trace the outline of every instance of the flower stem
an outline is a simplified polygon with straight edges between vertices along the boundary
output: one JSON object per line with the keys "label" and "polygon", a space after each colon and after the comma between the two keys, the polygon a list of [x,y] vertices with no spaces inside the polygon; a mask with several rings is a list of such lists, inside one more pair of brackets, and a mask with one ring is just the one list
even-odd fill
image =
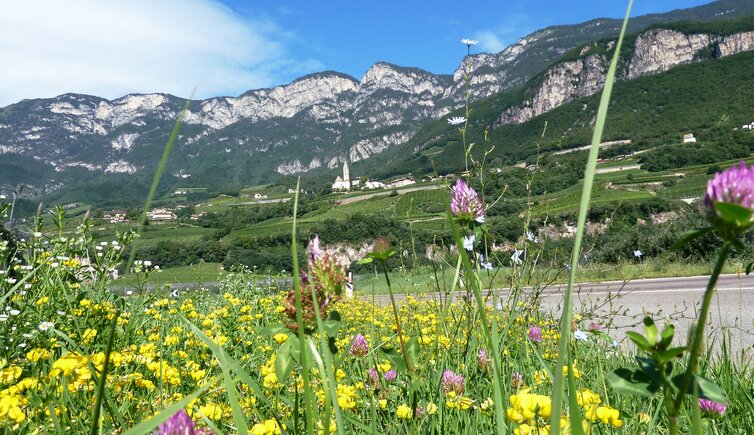
{"label": "flower stem", "polygon": [[410,360],[408,356],[405,344],[396,304],[392,290],[385,262],[384,261],[380,261],[386,281],[395,319],[397,331],[399,337],[399,341],[401,346],[401,351],[406,362],[406,366],[409,374],[413,374],[413,368]]}
{"label": "flower stem", "polygon": [[688,389],[691,384],[701,350],[704,334],[705,327],[714,291],[725,262],[731,250],[731,243],[725,242],[722,247],[705,292],[697,324],[693,334],[688,364],[679,390],[675,399],[670,417],[671,423],[671,428],[677,425],[677,418],[685,396]]}

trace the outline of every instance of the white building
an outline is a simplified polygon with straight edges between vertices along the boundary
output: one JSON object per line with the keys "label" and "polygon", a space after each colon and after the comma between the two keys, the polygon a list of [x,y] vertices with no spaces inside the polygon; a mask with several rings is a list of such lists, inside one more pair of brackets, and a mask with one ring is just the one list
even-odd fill
{"label": "white building", "polygon": [[698,142],[692,133],[688,133],[683,135],[683,143],[693,143]]}
{"label": "white building", "polygon": [[104,218],[108,220],[111,223],[121,223],[126,221],[126,212],[123,210],[112,210],[104,214]]}
{"label": "white building", "polygon": [[403,177],[392,181],[386,184],[385,187],[386,188],[390,189],[397,188],[413,184],[417,183],[416,182],[413,178],[409,177]]}
{"label": "white building", "polygon": [[751,122],[753,123],[743,125],[742,127],[743,129],[754,130],[754,122]]}
{"label": "white building", "polygon": [[266,199],[267,197],[267,195],[264,195],[260,193],[255,193],[253,196],[254,199]]}
{"label": "white building", "polygon": [[353,187],[357,187],[360,183],[360,180],[351,180],[347,160],[343,166],[343,173],[342,177],[338,176],[332,186],[332,190],[336,190],[340,191],[349,190]]}
{"label": "white building", "polygon": [[364,188],[367,189],[384,189],[385,187],[385,183],[378,181],[373,181],[369,180],[371,181],[366,181]]}
{"label": "white building", "polygon": [[147,213],[148,220],[171,220],[176,219],[176,215],[171,210],[163,208],[157,208]]}

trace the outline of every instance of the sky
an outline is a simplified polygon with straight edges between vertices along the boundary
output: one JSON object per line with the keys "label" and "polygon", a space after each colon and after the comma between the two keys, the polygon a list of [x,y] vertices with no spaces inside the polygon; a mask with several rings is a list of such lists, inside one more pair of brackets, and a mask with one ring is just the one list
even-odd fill
{"label": "sky", "polygon": [[[550,25],[573,24],[600,17],[623,18],[627,2],[615,0],[489,0],[458,2],[445,1],[281,0],[1,0],[3,12],[0,16],[0,107],[28,98],[44,98],[70,92],[96,95],[111,99],[131,93],[163,92],[185,97],[204,98],[223,95],[235,96],[249,90],[285,84],[305,74],[332,69],[360,78],[372,64],[381,61],[447,74],[454,72],[467,49],[460,42],[461,37],[479,40],[473,52],[497,52],[531,32]],[[708,0],[635,0],[632,16],[702,5]]]}

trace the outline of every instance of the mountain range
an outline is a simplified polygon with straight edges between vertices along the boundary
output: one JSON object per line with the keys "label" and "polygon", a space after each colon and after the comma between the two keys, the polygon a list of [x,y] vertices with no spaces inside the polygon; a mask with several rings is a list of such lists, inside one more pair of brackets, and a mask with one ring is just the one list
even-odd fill
{"label": "mountain range", "polygon": [[[202,186],[215,190],[271,181],[284,175],[328,173],[349,160],[365,175],[390,176],[408,170],[428,169],[425,150],[447,143],[457,131],[447,126],[444,117],[456,114],[465,103],[467,81],[478,119],[473,127],[501,132],[513,126],[526,126],[544,114],[600,91],[621,20],[598,19],[577,25],[555,26],[536,31],[496,54],[475,54],[464,58],[453,75],[438,75],[423,70],[378,62],[359,79],[333,71],[312,74],[271,89],[251,90],[237,97],[220,97],[190,102],[166,173],[165,186]],[[0,192],[8,192],[23,184],[27,196],[54,199],[85,199],[92,203],[112,201],[115,194],[124,202],[142,197],[185,100],[168,94],[134,94],[111,100],[89,95],[65,94],[54,98],[25,100],[0,109]],[[698,7],[633,18],[629,24],[630,36],[621,55],[620,81],[659,75],[679,65],[715,61],[754,49],[754,2],[743,0],[719,0]],[[404,163],[423,155],[425,160],[409,166]],[[452,169],[453,161],[445,161],[446,168]]]}

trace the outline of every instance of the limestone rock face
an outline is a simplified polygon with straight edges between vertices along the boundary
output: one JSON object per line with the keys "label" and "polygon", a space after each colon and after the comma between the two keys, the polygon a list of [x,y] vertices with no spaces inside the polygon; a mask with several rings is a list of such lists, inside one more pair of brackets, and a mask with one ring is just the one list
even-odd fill
{"label": "limestone rock face", "polygon": [[535,95],[520,106],[512,107],[503,112],[497,125],[508,124],[518,124],[550,111],[579,97],[593,94],[603,87],[606,74],[606,59],[597,55],[592,55],[585,58],[559,64],[547,71],[543,83],[537,90]]}
{"label": "limestone rock face", "polygon": [[656,29],[644,33],[637,36],[633,53],[630,62],[627,79],[663,72],[675,66],[693,62],[698,52],[711,45],[712,39],[709,35],[703,34],[687,35],[672,30]]}
{"label": "limestone rock face", "polygon": [[[744,32],[724,37],[704,34],[695,34],[687,35],[676,31],[664,29],[653,29],[638,35],[635,40],[634,47],[626,72],[617,76],[617,80],[629,80],[643,76],[661,73],[679,65],[690,63],[713,56],[719,58],[747,51],[754,51],[754,32]],[[556,64],[546,71],[542,80],[523,103],[504,109],[493,127],[509,124],[520,124],[578,98],[589,96],[601,90],[606,77],[608,65],[616,42],[611,40],[605,47],[608,55],[588,54],[598,43],[583,47],[580,53],[581,58]]]}

